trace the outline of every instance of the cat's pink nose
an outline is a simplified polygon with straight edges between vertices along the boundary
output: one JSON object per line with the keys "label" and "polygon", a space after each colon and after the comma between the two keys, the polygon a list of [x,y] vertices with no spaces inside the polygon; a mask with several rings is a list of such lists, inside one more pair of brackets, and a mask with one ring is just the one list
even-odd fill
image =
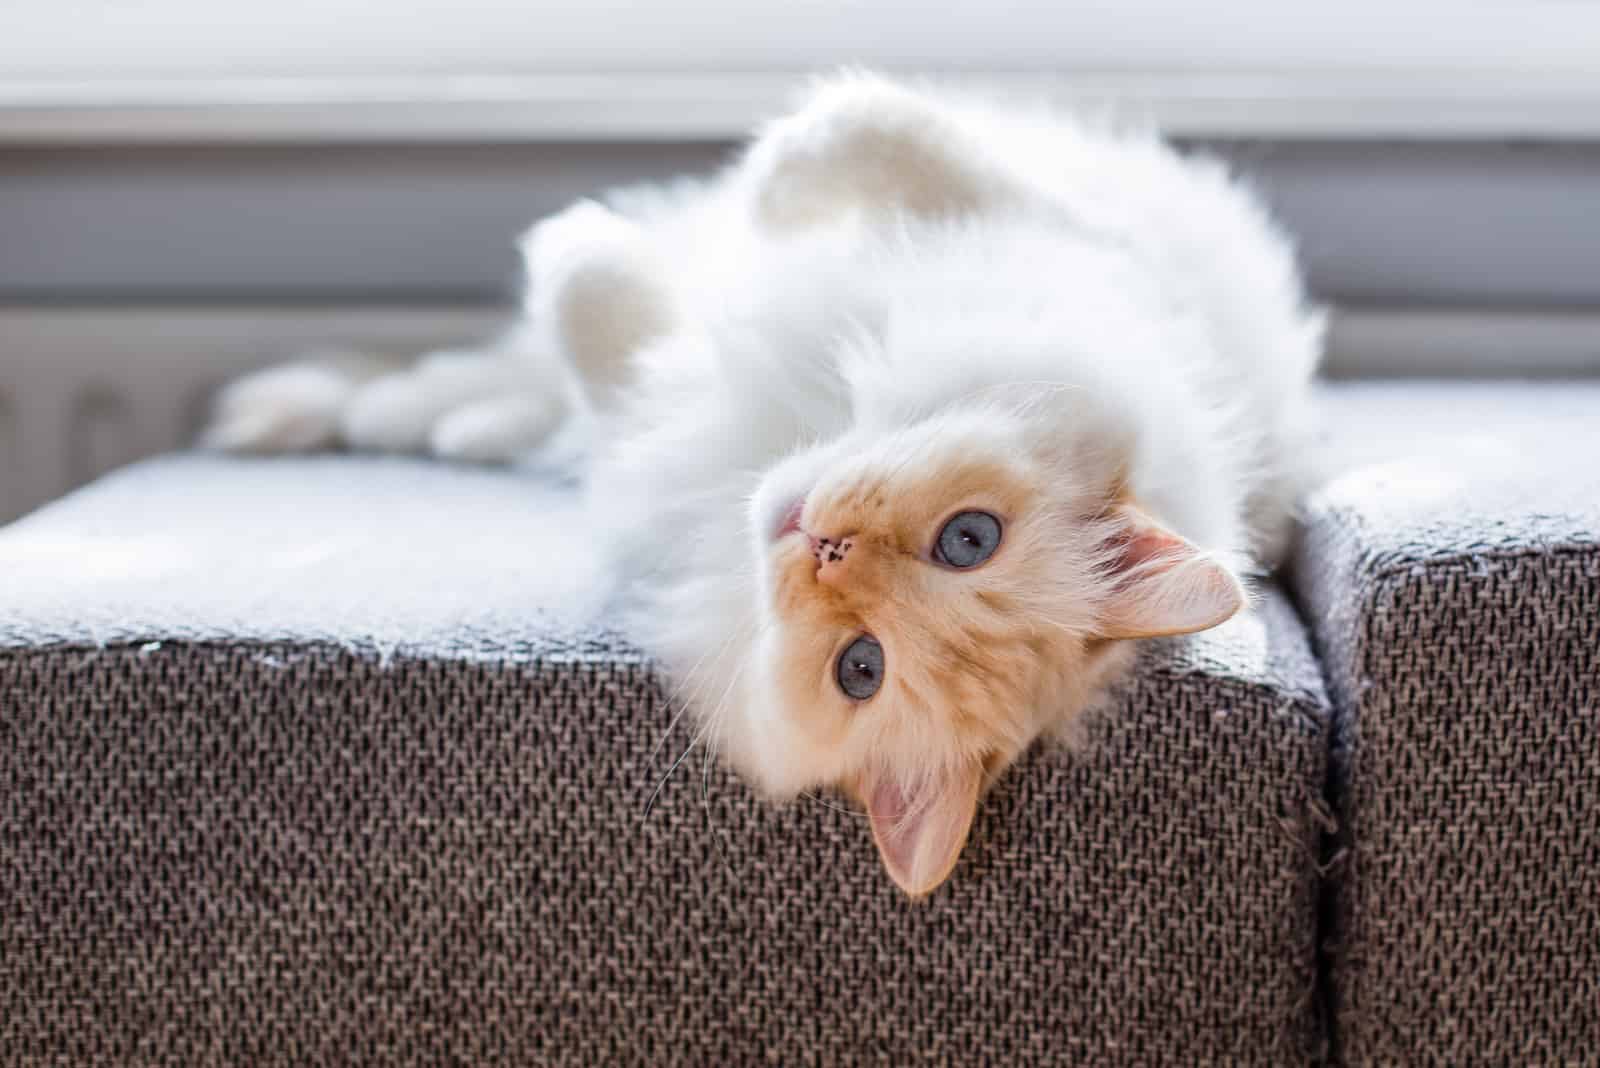
{"label": "cat's pink nose", "polygon": [[838,582],[842,577],[846,559],[854,543],[852,538],[847,536],[838,539],[809,536],[812,552],[818,562],[817,578],[822,581]]}

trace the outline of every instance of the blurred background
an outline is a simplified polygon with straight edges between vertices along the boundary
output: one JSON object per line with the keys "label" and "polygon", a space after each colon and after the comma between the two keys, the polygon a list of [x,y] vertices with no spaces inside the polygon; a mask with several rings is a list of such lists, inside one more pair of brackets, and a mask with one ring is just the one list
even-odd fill
{"label": "blurred background", "polygon": [[405,352],[481,337],[503,319],[518,281],[512,241],[533,218],[598,188],[716,166],[750,124],[778,110],[804,74],[849,63],[1125,111],[1231,159],[1252,176],[1300,242],[1315,293],[1337,307],[1330,375],[1571,375],[1600,373],[1600,4],[1551,0],[1463,5],[1118,4],[673,0],[650,3],[457,0],[7,0],[0,8],[0,522],[109,468],[186,442],[219,381],[313,344],[355,344]]}

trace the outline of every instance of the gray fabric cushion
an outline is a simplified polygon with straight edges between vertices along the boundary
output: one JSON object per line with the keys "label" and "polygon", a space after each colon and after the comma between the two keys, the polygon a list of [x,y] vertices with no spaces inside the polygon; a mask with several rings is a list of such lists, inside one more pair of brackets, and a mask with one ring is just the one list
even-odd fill
{"label": "gray fabric cushion", "polygon": [[177,457],[127,470],[0,534],[0,1062],[217,1064],[478,1063],[578,1064],[1305,1063],[1316,1053],[1314,925],[1327,721],[1325,695],[1303,631],[1280,593],[1267,591],[1259,613],[1196,640],[1154,643],[1086,755],[1036,751],[989,797],[954,881],[924,904],[907,904],[882,874],[860,818],[824,798],[771,808],[695,753],[644,816],[644,801],[688,736],[682,726],[657,750],[672,718],[650,665],[612,635],[538,613],[585,600],[592,563],[566,497],[528,477],[350,457],[263,463]]}
{"label": "gray fabric cushion", "polygon": [[1481,384],[1348,386],[1326,396],[1331,453],[1348,468],[1310,498],[1293,578],[1320,648],[1337,708],[1335,782],[1346,853],[1336,868],[1335,1032],[1342,1060],[1347,1064],[1592,1063],[1600,1038],[1600,611],[1600,386]]}

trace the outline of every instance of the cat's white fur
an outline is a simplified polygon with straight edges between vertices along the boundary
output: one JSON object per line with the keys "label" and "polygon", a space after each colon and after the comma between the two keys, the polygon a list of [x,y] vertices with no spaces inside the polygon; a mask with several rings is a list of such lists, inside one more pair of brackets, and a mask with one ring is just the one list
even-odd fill
{"label": "cat's white fur", "polygon": [[925,93],[871,77],[850,76],[821,83],[794,114],[766,128],[734,167],[707,181],[616,193],[603,205],[589,200],[534,226],[523,242],[530,280],[525,319],[484,352],[435,357],[400,375],[292,366],[239,382],[226,393],[211,440],[232,449],[291,449],[332,443],[490,461],[538,451],[559,427],[586,426],[593,440],[588,495],[634,597],[639,638],[671,668],[707,739],[764,790],[779,796],[835,780],[863,755],[809,751],[768,678],[773,619],[767,551],[786,508],[826,479],[851,465],[933,463],[935,453],[1030,446],[1042,434],[1072,458],[1086,488],[1121,483],[1162,524],[1237,572],[1275,563],[1287,535],[1295,448],[1304,431],[1303,398],[1319,352],[1321,320],[1307,309],[1290,247],[1255,200],[1215,161],[1181,157],[1155,137],[1048,113]]}

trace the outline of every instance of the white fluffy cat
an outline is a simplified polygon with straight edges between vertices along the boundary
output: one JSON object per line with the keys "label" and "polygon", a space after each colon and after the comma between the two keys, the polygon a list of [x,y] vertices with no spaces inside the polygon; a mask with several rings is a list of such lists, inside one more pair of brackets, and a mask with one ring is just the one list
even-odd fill
{"label": "white fluffy cat", "polygon": [[821,83],[796,113],[766,128],[734,166],[712,179],[586,201],[534,226],[524,241],[530,283],[524,320],[488,352],[437,355],[398,375],[351,363],[283,367],[237,383],[223,394],[209,440],[225,448],[266,451],[341,445],[481,460],[514,459],[584,427],[590,440],[588,495],[633,595],[632,630],[668,668],[709,743],[761,791],[780,797],[831,785],[865,806],[886,870],[911,895],[932,891],[956,864],[983,788],[1042,733],[1067,733],[1130,660],[1134,639],[1210,628],[1246,604],[1240,574],[1276,562],[1285,538],[1304,394],[1319,353],[1320,319],[1308,310],[1290,248],[1253,198],[1212,161],[1182,158],[1155,138],[853,76]]}

